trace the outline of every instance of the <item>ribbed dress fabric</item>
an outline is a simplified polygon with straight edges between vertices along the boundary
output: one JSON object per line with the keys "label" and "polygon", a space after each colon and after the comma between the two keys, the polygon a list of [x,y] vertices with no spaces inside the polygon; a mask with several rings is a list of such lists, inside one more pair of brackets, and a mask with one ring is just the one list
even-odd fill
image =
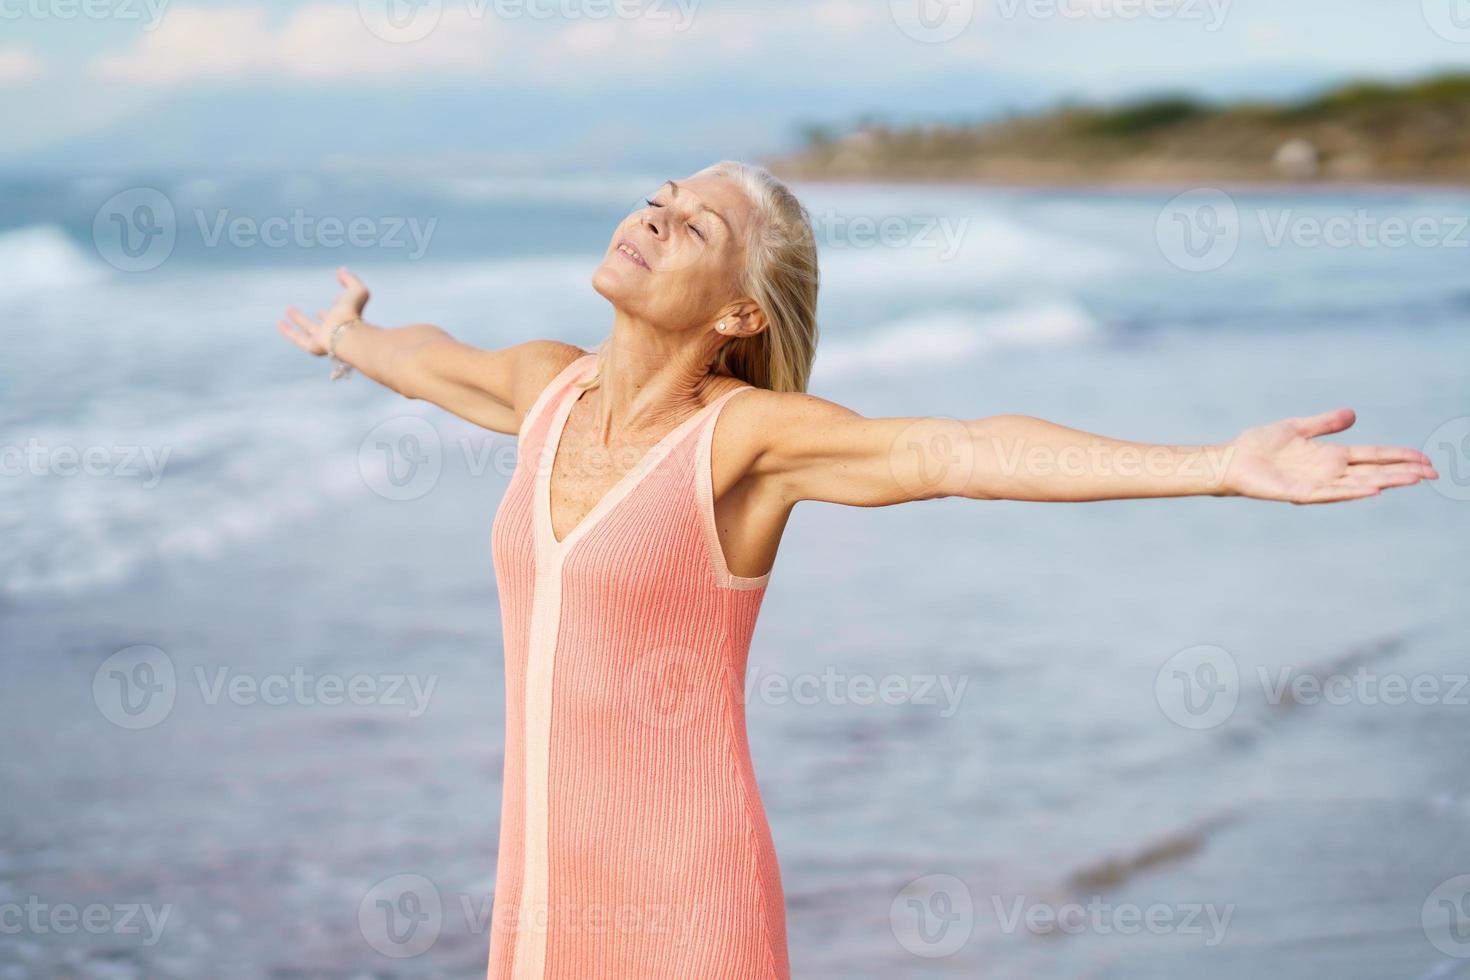
{"label": "ribbed dress fabric", "polygon": [[782,884],[768,824],[751,765],[742,694],[750,642],[769,576],[732,576],[725,563],[714,521],[710,460],[713,432],[722,406],[749,385],[728,391],[684,421],[653,447],[559,543],[552,532],[550,482],[557,444],[596,355],[574,360],[544,388],[521,425],[517,465],[492,524],[492,551],[503,620],[506,690],[504,784],[487,977],[495,980],[789,980]]}

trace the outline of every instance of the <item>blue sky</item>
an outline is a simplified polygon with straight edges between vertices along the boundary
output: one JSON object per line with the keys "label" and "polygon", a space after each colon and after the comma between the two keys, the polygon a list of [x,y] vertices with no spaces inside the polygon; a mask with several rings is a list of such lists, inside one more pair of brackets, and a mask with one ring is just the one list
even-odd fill
{"label": "blue sky", "polygon": [[1184,90],[1210,97],[1294,95],[1348,77],[1406,78],[1441,69],[1470,69],[1470,0],[665,0],[0,0],[0,166],[11,170],[132,171],[353,168],[466,173],[614,170],[693,165],[724,156],[754,157],[792,145],[803,123],[843,124],[869,113],[897,120],[974,118],[1045,105],[1064,97],[1106,101],[1143,93]]}

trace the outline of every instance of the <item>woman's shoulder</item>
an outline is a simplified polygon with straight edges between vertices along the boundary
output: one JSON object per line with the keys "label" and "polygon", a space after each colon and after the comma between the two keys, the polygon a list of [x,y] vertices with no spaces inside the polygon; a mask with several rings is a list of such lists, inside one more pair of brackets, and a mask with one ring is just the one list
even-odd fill
{"label": "woman's shoulder", "polygon": [[724,387],[718,389],[713,399],[728,398],[720,411],[719,440],[722,446],[736,455],[757,455],[771,447],[781,433],[797,428],[817,428],[838,418],[855,416],[855,412],[833,402],[805,392],[780,392],[753,385],[738,378],[720,375]]}
{"label": "woman's shoulder", "polygon": [[864,418],[860,413],[846,406],[807,392],[780,392],[748,385],[752,390],[730,398],[722,410],[716,438],[719,444],[718,452],[759,469],[780,470],[793,460],[826,453],[831,444],[831,440],[843,426]]}
{"label": "woman's shoulder", "polygon": [[595,352],[588,351],[576,345],[553,340],[531,342],[527,357],[526,376],[531,387],[538,393],[559,377],[570,372],[574,366],[596,356]]}
{"label": "woman's shoulder", "polygon": [[779,392],[753,385],[731,376],[727,389],[720,389],[718,397],[729,391],[749,388],[750,392],[732,400],[728,410],[732,412],[738,411],[750,419],[765,424],[816,424],[842,417],[850,417],[856,414],[851,409],[808,392]]}
{"label": "woman's shoulder", "polygon": [[595,353],[587,351],[575,345],[555,340],[539,340],[522,343],[521,359],[517,366],[517,405],[527,406],[521,414],[520,430],[524,432],[525,427],[537,413],[557,383],[567,378],[588,358],[595,357]]}

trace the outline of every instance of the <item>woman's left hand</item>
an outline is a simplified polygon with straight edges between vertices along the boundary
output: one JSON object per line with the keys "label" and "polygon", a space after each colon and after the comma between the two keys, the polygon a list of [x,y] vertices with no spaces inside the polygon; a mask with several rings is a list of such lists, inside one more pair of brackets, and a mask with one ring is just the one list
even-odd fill
{"label": "woman's left hand", "polygon": [[329,309],[319,310],[315,320],[293,306],[288,306],[285,319],[277,320],[277,328],[286,338],[307,352],[316,356],[325,356],[328,352],[328,343],[331,330],[335,325],[361,316],[370,297],[369,291],[359,278],[343,267],[337,269],[337,282],[343,288]]}
{"label": "woman's left hand", "polygon": [[1346,430],[1357,420],[1353,409],[1343,408],[1308,417],[1291,418],[1247,429],[1226,447],[1230,453],[1225,479],[1227,494],[1302,504],[1328,503],[1379,495],[1384,488],[1406,486],[1439,476],[1427,455],[1411,448],[1367,445],[1345,445],[1315,441],[1317,437]]}

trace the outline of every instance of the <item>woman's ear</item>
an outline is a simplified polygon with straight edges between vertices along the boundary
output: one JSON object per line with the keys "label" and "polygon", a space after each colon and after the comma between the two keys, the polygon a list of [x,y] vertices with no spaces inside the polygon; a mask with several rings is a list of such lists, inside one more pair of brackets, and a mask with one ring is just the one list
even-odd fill
{"label": "woman's ear", "polygon": [[753,336],[766,329],[768,324],[763,311],[752,301],[748,300],[738,305],[733,315],[727,318],[727,322],[732,322],[735,328],[728,332],[741,337]]}

